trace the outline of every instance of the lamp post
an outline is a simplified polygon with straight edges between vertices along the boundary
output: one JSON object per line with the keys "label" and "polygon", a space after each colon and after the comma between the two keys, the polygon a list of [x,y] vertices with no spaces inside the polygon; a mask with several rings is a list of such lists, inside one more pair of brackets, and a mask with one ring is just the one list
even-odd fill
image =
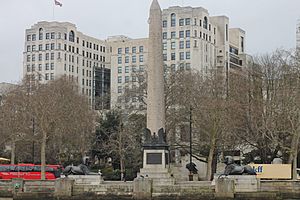
{"label": "lamp post", "polygon": [[189,181],[193,181],[193,178],[192,165],[193,167],[192,162],[192,108],[190,105],[190,111],[189,115],[190,113],[189,126],[190,124],[189,131],[190,140],[189,143],[190,141],[189,147],[190,145],[190,162],[189,177]]}

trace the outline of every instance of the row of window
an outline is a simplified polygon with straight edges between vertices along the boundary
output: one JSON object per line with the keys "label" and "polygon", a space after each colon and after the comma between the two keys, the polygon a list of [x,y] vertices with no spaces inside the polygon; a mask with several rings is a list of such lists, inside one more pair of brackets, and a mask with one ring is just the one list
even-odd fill
{"label": "row of window", "polygon": [[[90,42],[82,40],[82,46],[88,48],[96,50],[100,50],[100,52],[105,52],[105,46],[103,46]],[[45,39],[48,40],[58,39],[62,39],[62,35],[59,31],[59,33],[51,32],[52,33],[47,32],[46,34],[45,32]],[[29,41],[36,41],[36,34],[29,34],[26,36],[26,40]],[[75,35],[74,31],[70,31],[69,34],[69,41],[71,42],[75,42]],[[43,30],[41,27],[39,30],[39,35],[38,33],[39,38],[37,39],[42,40],[43,40],[44,36]],[[64,33],[64,39],[67,40],[68,33]],[[77,37],[76,40],[77,44],[79,44],[79,37]]]}
{"label": "row of window", "polygon": [[[191,55],[189,51],[187,52],[179,52],[179,60],[186,60],[184,59],[189,60],[191,59]],[[174,52],[173,51],[170,55],[170,60],[176,60],[176,53]],[[168,54],[163,54],[163,60],[166,61],[168,60],[167,55]]]}
{"label": "row of window", "polygon": [[[191,25],[191,18],[181,18],[177,21],[179,22],[178,25],[181,26],[187,25]],[[211,30],[211,24],[208,24],[208,18],[205,16],[203,19],[203,28]],[[173,27],[177,26],[176,25],[176,14],[174,13],[172,13],[171,16],[170,26]],[[163,28],[169,27],[168,26],[168,22],[167,20],[163,20],[163,24],[162,22]],[[197,18],[194,18],[194,26],[196,26],[198,25],[198,21]],[[199,26],[202,26],[202,21],[200,18],[199,22]]]}
{"label": "row of window", "polygon": [[[88,70],[84,71],[86,70],[82,69],[82,76],[90,77],[91,79],[92,75],[92,71]],[[65,63],[64,67],[64,71],[65,71],[69,70],[68,71],[73,73],[75,72],[74,67],[73,65],[69,65],[67,70],[67,66]],[[79,73],[79,69],[77,66],[76,71],[77,75]]]}
{"label": "row of window", "polygon": [[[46,63],[45,66],[45,70],[52,70],[56,69],[54,67],[54,63]],[[35,64],[31,64],[33,65],[27,65],[27,72],[32,72],[36,71],[36,68]],[[37,70],[40,71],[44,70],[43,69],[43,65],[42,64],[38,64],[37,66]]]}
{"label": "row of window", "polygon": [[91,89],[87,89],[86,88],[86,93],[84,88],[83,87],[82,90],[82,94],[84,95],[85,94],[91,96]]}
{"label": "row of window", "polygon": [[[207,34],[201,32],[200,30],[199,35],[198,37],[198,35],[198,34],[197,30],[194,30],[194,37],[197,38],[197,37],[201,38],[202,39],[211,41],[211,36],[210,36]],[[179,38],[187,38],[191,37],[191,33],[190,30],[186,30],[184,31],[179,31]],[[173,32],[170,32],[170,38],[173,39],[177,38],[176,32],[175,31],[171,31]],[[168,34],[167,32],[163,32],[162,36],[164,40],[165,39],[168,39]]]}
{"label": "row of window", "polygon": [[[189,47],[190,49],[190,40],[185,40],[187,41],[179,41],[179,49],[184,49],[184,47],[188,49]],[[176,42],[174,41],[172,42],[171,43],[171,49],[176,49]],[[164,42],[163,45],[163,50],[167,50],[167,42]]]}
{"label": "row of window", "polygon": [[35,81],[36,79],[37,78],[38,81],[42,81],[43,79],[47,81],[50,80],[54,80],[54,73],[45,73],[45,75],[39,74],[37,74],[37,77],[36,76],[35,74],[27,75],[27,79],[30,80]]}
{"label": "row of window", "polygon": [[87,79],[84,79],[83,77],[82,82],[83,87],[84,85],[90,87],[92,86],[92,81]]}
{"label": "row of window", "polygon": [[[137,47],[135,46],[131,48],[131,53],[137,53]],[[144,46],[139,46],[139,53],[143,53],[144,51]],[[125,47],[125,54],[129,54],[130,52],[129,51],[129,47]],[[118,54],[122,54],[122,48],[118,48]]]}
{"label": "row of window", "polygon": [[[134,82],[142,81],[143,80],[139,80],[137,76],[131,76],[131,81]],[[131,82],[130,81],[130,76],[125,76],[124,78],[124,82],[127,83]],[[122,82],[122,76],[118,76],[118,78],[117,83],[121,84]]]}
{"label": "row of window", "polygon": [[[131,70],[133,73],[138,72],[144,72],[144,67],[145,66],[141,65],[139,66],[139,70],[137,66],[133,66],[132,65]],[[125,73],[129,73],[130,72],[130,68],[129,66],[125,66],[124,70]],[[122,66],[118,66],[118,74],[121,74],[123,71],[123,70]]]}
{"label": "row of window", "polygon": [[[45,60],[54,60],[55,58],[55,54],[53,53],[46,53],[45,56]],[[30,55],[27,55],[27,62],[31,62],[29,61],[35,62],[36,60],[36,55],[34,54]],[[38,54],[38,61],[42,61],[43,59],[43,54]]]}
{"label": "row of window", "polygon": [[[131,57],[131,61],[132,63],[136,63],[137,59],[136,61],[136,55],[134,55]],[[144,56],[143,55],[139,55],[139,62],[144,62]],[[124,61],[125,63],[129,63],[130,57],[131,56],[125,56],[125,60]],[[122,57],[118,57],[118,64],[122,64]]]}

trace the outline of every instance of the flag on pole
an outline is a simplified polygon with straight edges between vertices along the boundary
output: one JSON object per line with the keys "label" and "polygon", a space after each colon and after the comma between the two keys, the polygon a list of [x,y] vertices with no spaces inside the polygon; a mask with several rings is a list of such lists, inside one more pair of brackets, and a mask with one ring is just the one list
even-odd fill
{"label": "flag on pole", "polygon": [[56,6],[57,4],[58,6],[62,7],[62,3],[57,0],[54,0]]}

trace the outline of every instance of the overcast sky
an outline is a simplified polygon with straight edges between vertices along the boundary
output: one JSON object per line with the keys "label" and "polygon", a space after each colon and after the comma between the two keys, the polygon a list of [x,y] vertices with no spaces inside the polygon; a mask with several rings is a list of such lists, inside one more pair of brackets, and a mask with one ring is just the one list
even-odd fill
{"label": "overcast sky", "polygon": [[[246,31],[246,49],[249,54],[254,55],[271,52],[278,48],[283,48],[290,49],[295,48],[296,27],[297,19],[300,18],[300,0],[158,0],[162,8],[167,8],[175,5],[184,6],[203,7],[207,9],[211,15],[225,15],[229,17],[230,21],[230,27],[240,27]],[[63,3],[63,7],[55,7],[55,20],[60,21],[67,21],[76,24],[79,31],[87,35],[101,39],[105,39],[109,36],[114,35],[126,35],[132,38],[147,37],[148,31],[147,19],[149,6],[152,0],[59,0]],[[24,35],[25,29],[37,22],[42,20],[53,21],[53,4],[54,0],[0,0],[0,82],[16,82],[20,80],[22,76],[22,68],[24,44]]]}

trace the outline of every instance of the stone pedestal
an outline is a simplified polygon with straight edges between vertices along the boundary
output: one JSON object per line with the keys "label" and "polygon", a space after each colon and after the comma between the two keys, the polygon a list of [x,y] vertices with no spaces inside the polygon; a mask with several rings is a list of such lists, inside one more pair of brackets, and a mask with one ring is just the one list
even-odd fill
{"label": "stone pedestal", "polygon": [[151,199],[152,195],[153,180],[149,178],[137,177],[133,182],[133,195],[134,199],[144,200],[149,199]]}
{"label": "stone pedestal", "polygon": [[220,178],[215,180],[215,196],[221,198],[234,198],[235,189],[234,180],[226,178]]}
{"label": "stone pedestal", "polygon": [[139,172],[138,176],[152,179],[154,185],[172,185],[176,182],[175,181],[174,177],[171,176],[169,164],[169,151],[164,148],[158,149],[160,148],[153,149],[145,148],[143,152],[143,168],[140,169],[140,174]]}
{"label": "stone pedestal", "polygon": [[75,184],[93,185],[98,185],[102,183],[103,183],[104,180],[103,180],[102,176],[98,175],[69,175],[68,178],[73,179],[75,180]]}
{"label": "stone pedestal", "polygon": [[75,180],[70,178],[59,178],[61,179],[56,179],[55,184],[55,196],[60,197],[68,197],[72,196],[73,191],[73,187]]}

